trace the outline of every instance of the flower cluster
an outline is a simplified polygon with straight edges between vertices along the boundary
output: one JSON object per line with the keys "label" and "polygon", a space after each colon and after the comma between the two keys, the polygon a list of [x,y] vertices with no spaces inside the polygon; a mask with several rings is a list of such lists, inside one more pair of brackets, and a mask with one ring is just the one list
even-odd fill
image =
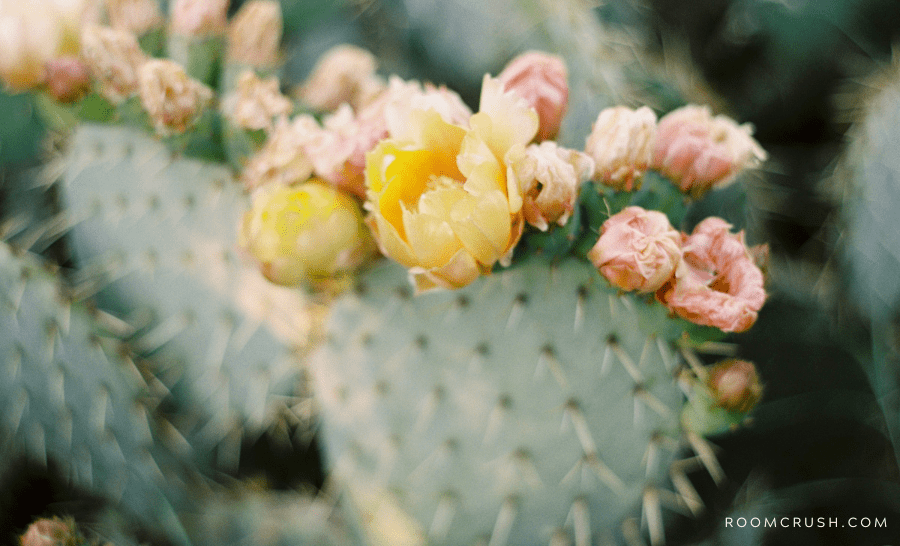
{"label": "flower cluster", "polygon": [[752,326],[766,298],[763,273],[754,260],[753,253],[745,244],[743,232],[731,233],[729,224],[720,218],[710,217],[699,223],[690,235],[680,233],[672,227],[664,214],[632,206],[612,216],[603,224],[600,238],[589,254],[591,261],[611,284],[624,290],[651,292],[674,313],[696,324],[715,327],[727,332],[744,332]]}
{"label": "flower cluster", "polygon": [[656,116],[647,106],[634,110],[624,107],[607,108],[600,113],[587,140],[586,151],[595,161],[594,179],[618,190],[632,191],[648,168],[655,169],[668,178],[684,192],[698,198],[711,189],[724,187],[733,181],[738,173],[759,164],[766,159],[766,153],[752,137],[752,128],[749,124],[739,125],[725,115],[713,116],[707,106],[688,105],[671,112],[657,122]]}

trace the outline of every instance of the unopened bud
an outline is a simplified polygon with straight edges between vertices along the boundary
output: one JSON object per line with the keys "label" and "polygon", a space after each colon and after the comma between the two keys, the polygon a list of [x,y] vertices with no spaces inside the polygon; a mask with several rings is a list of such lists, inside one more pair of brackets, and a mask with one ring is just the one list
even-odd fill
{"label": "unopened bud", "polygon": [[732,359],[717,363],[710,371],[707,381],[707,385],[711,391],[716,405],[728,411],[739,413],[748,413],[753,409],[762,396],[763,388],[755,367],[751,362]]}
{"label": "unopened bud", "polygon": [[681,235],[670,223],[667,216],[662,212],[644,209],[637,206],[631,206],[612,216],[602,225],[600,237],[595,245],[588,253],[588,257],[601,274],[613,285],[624,290],[637,290],[641,292],[652,292],[658,290],[673,276],[682,258]]}
{"label": "unopened bud", "polygon": [[238,79],[237,90],[226,99],[223,105],[224,112],[232,124],[243,129],[252,130],[271,130],[275,122],[281,119],[286,119],[290,114],[293,108],[292,102],[280,92],[278,78],[259,79],[253,71],[247,70]]}
{"label": "unopened bud", "polygon": [[171,5],[170,20],[170,29],[172,33],[186,36],[201,37],[223,35],[226,29],[227,21],[228,0],[174,0]]}
{"label": "unopened bud", "polygon": [[283,24],[281,8],[277,1],[269,0],[251,0],[242,7],[230,24],[228,30],[228,38],[227,61],[255,67],[273,67],[279,62],[279,49],[283,31]]}
{"label": "unopened bud", "polygon": [[745,169],[756,166],[768,156],[752,136],[752,126],[748,124],[738,126],[732,119],[721,115],[713,117],[707,106],[688,105],[671,112],[662,118],[658,124],[653,159],[653,166],[673,181],[683,192],[699,197],[711,189],[723,187],[733,181],[736,175]]}
{"label": "unopened bud", "polygon": [[54,59],[48,62],[46,66],[46,83],[48,92],[59,102],[68,103],[78,100],[90,90],[91,80],[88,68],[78,56],[67,56]]}
{"label": "unopened bud", "polygon": [[19,543],[22,546],[58,546],[80,544],[85,543],[84,539],[77,530],[73,520],[62,520],[58,518],[42,518],[32,523],[28,528],[24,534],[19,537]]}
{"label": "unopened bud", "polygon": [[164,25],[163,20],[157,0],[106,0],[106,8],[110,26],[133,33],[137,36],[141,36]]}
{"label": "unopened bud", "polygon": [[592,178],[619,190],[630,191],[634,189],[635,183],[646,171],[652,159],[654,135],[656,128],[656,114],[646,106],[635,110],[620,106],[602,110],[593,125],[592,131],[587,139],[585,152],[595,160],[595,169]]}
{"label": "unopened bud", "polygon": [[132,33],[107,27],[89,26],[84,29],[82,55],[92,76],[99,82],[102,95],[117,105],[138,91],[138,68],[148,59],[141,50],[135,37]]}
{"label": "unopened bud", "polygon": [[182,133],[194,124],[214,95],[208,87],[189,77],[181,66],[172,61],[164,59],[152,59],[143,64],[139,70],[139,91],[141,102],[159,134],[168,135]]}
{"label": "unopened bud", "polygon": [[308,78],[299,90],[299,97],[306,103],[315,109],[331,111],[336,109],[345,102],[357,110],[372,100],[384,87],[383,81],[375,75],[377,63],[374,55],[366,50],[355,46],[343,44],[332,48],[321,57]]}
{"label": "unopened bud", "polygon": [[319,281],[352,271],[372,255],[374,244],[364,223],[360,208],[351,197],[320,181],[311,180],[298,186],[266,186],[254,194],[252,209],[246,213],[240,226],[239,243],[259,261],[263,275],[274,283],[287,286]]}
{"label": "unopened bud", "polygon": [[590,175],[593,169],[593,161],[586,155],[578,151],[562,148],[552,141],[546,141],[539,144],[533,144],[526,147],[514,147],[507,153],[506,158],[510,179],[514,180],[522,195],[523,203],[522,208],[526,221],[531,225],[545,232],[551,223],[565,225],[574,210],[580,184]]}
{"label": "unopened bud", "polygon": [[539,128],[535,140],[540,141],[554,138],[558,132],[567,107],[569,90],[567,68],[561,57],[537,51],[532,51],[521,54],[510,62],[498,76],[506,91],[512,91],[524,99],[537,111],[539,118]]}

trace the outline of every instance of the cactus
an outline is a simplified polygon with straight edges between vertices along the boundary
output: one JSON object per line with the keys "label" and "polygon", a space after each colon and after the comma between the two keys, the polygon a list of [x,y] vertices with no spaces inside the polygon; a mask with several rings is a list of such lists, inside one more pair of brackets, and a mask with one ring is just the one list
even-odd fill
{"label": "cactus", "polygon": [[12,436],[12,443],[34,460],[55,463],[73,484],[101,494],[122,508],[126,514],[150,527],[166,526],[176,540],[185,536],[172,507],[181,499],[167,488],[163,470],[171,474],[179,469],[156,444],[158,431],[151,415],[155,399],[150,393],[141,371],[116,342],[105,335],[87,305],[69,300],[57,278],[33,256],[15,252],[4,243],[0,243],[0,293],[3,301],[0,316],[0,352],[4,364],[0,400],[4,415],[3,428]]}
{"label": "cactus", "polygon": [[[82,125],[73,137],[61,186],[67,211],[78,223],[69,237],[82,271],[95,271],[84,290],[97,290],[98,304],[144,327],[132,344],[142,353],[152,353],[158,368],[153,370],[171,390],[176,404],[194,416],[186,431],[197,454],[207,454],[227,438],[229,447],[239,448],[242,430],[252,437],[266,429],[302,395],[303,372],[294,354],[303,343],[309,324],[302,294],[269,284],[241,260],[234,243],[236,225],[247,201],[226,167],[187,159],[176,159],[164,145],[139,132],[127,128]],[[221,464],[233,468],[239,453],[223,448]]]}
{"label": "cactus", "polygon": [[[405,275],[395,266],[381,266],[362,276],[358,289],[336,303],[328,327],[328,340],[309,362],[323,408],[325,451],[333,469],[371,525],[370,533],[387,541],[398,525],[407,536],[437,544],[472,544],[485,539],[491,544],[543,544],[568,536],[583,544],[619,533],[610,531],[631,524],[642,508],[654,542],[660,540],[659,497],[666,495],[669,467],[686,436],[678,420],[683,396],[672,376],[680,361],[673,343],[682,333],[682,322],[668,318],[663,307],[612,291],[591,266],[571,260],[555,265],[534,257],[519,267],[495,274],[457,292],[410,296]],[[393,522],[385,514],[407,514]]]}
{"label": "cactus", "polygon": [[846,182],[835,189],[841,202],[841,224],[844,229],[839,246],[845,293],[870,325],[872,338],[871,355],[866,355],[865,361],[872,361],[867,371],[885,415],[887,425],[895,447],[900,446],[900,357],[896,344],[900,306],[900,284],[896,273],[900,263],[900,237],[894,221],[896,208],[900,203],[900,163],[895,154],[900,138],[896,125],[900,120],[900,80],[895,66],[881,77],[882,85],[878,93],[870,98],[861,121],[852,130],[852,140],[833,179]]}

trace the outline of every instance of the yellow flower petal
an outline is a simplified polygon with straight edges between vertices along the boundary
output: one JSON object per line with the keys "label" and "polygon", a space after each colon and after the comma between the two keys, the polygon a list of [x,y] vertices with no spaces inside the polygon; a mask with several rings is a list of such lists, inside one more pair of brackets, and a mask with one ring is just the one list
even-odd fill
{"label": "yellow flower petal", "polygon": [[450,224],[462,244],[480,263],[492,265],[505,253],[509,243],[511,230],[510,217],[505,196],[499,190],[474,197],[470,196],[460,200],[453,207]]}
{"label": "yellow flower petal", "polygon": [[440,267],[446,265],[460,248],[460,243],[450,226],[444,219],[424,213],[413,213],[403,210],[404,222],[407,232],[407,238],[409,245],[418,259],[418,265],[427,268]]}
{"label": "yellow flower petal", "polygon": [[507,150],[516,144],[526,144],[532,140],[536,134],[539,126],[539,119],[535,110],[522,98],[512,93],[503,92],[503,84],[498,80],[485,75],[483,82],[479,112],[476,116],[484,113],[492,123],[486,124],[481,121],[477,122],[479,128],[475,128],[476,122],[472,121],[472,129],[482,134],[489,146],[498,158],[502,158]]}

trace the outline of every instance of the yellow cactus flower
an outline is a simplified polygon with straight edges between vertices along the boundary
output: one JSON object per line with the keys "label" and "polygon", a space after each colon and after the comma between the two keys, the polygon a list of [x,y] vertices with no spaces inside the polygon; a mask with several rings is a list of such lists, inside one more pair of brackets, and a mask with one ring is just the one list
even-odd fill
{"label": "yellow cactus flower", "polygon": [[351,197],[316,179],[296,186],[266,185],[254,195],[252,209],[245,214],[239,229],[239,245],[246,249],[259,261],[263,275],[276,284],[294,286],[305,282],[322,280],[355,269],[373,254],[374,246],[363,222],[362,213],[357,204]]}
{"label": "yellow cactus flower", "polygon": [[507,152],[515,146],[523,146],[532,140],[538,129],[538,114],[520,97],[504,91],[500,81],[484,76],[479,112],[471,116],[468,126],[453,125],[434,110],[412,109],[404,126],[390,127],[389,138],[378,144],[366,157],[367,208],[371,213],[368,220],[383,253],[407,267],[417,291],[439,288],[458,288],[469,284],[499,261],[506,263],[523,230],[522,195],[515,180],[507,177]]}

